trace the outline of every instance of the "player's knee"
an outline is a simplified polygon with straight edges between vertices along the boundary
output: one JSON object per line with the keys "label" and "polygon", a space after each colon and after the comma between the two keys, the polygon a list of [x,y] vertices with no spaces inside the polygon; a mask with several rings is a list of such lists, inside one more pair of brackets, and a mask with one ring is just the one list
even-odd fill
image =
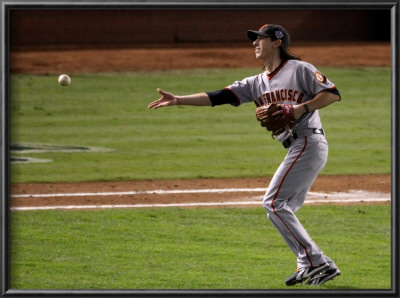
{"label": "player's knee", "polygon": [[273,208],[272,203],[273,199],[267,192],[265,196],[264,196],[262,205],[265,210],[266,210],[268,214],[271,212],[273,212]]}
{"label": "player's knee", "polygon": [[274,214],[279,211],[286,208],[286,200],[280,198],[276,198],[275,194],[270,194],[267,192],[263,199],[263,204],[262,202],[263,207],[267,212],[269,214]]}

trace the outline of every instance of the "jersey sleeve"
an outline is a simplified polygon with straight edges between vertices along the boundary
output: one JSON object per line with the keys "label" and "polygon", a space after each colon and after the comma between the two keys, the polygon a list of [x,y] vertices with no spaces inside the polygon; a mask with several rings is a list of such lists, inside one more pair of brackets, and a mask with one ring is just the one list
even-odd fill
{"label": "jersey sleeve", "polygon": [[305,91],[307,93],[313,96],[318,94],[323,91],[328,91],[333,93],[340,94],[336,87],[324,74],[319,71],[311,64],[305,63],[302,67],[298,68],[297,74],[297,78],[302,82],[302,87]]}
{"label": "jersey sleeve", "polygon": [[236,81],[230,85],[225,88],[227,89],[233,92],[233,93],[236,97],[239,104],[239,105],[245,103],[252,102],[254,101],[253,96],[253,91],[252,91],[254,84],[255,77],[250,77],[246,78],[241,81]]}

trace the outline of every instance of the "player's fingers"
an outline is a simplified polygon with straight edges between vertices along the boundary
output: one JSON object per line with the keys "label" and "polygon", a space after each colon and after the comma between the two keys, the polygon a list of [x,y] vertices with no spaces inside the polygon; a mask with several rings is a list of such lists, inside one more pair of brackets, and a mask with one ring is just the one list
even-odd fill
{"label": "player's fingers", "polygon": [[274,116],[282,114],[283,114],[285,113],[281,110],[277,111],[276,112],[272,114]]}
{"label": "player's fingers", "polygon": [[162,102],[160,103],[159,103],[153,107],[153,109],[157,109],[163,107],[165,107],[171,105],[167,102]]}
{"label": "player's fingers", "polygon": [[162,89],[158,88],[157,87],[157,92],[163,96],[166,95],[166,91],[165,93]]}
{"label": "player's fingers", "polygon": [[157,107],[160,103],[161,99],[154,101],[148,105],[148,107],[149,109]]}
{"label": "player's fingers", "polygon": [[172,101],[173,99],[173,95],[169,93],[165,92],[159,88],[157,88],[157,92],[161,94],[162,96],[161,98],[149,104],[148,106],[149,110],[150,108],[155,109],[162,107],[173,105]]}
{"label": "player's fingers", "polygon": [[148,103],[148,108],[152,108],[156,103],[158,101],[155,101],[151,102],[149,105]]}
{"label": "player's fingers", "polygon": [[[159,106],[161,101],[162,101],[163,96],[162,98],[161,96],[161,98],[157,100],[152,102],[148,105],[148,109],[154,109],[158,107],[156,106]],[[157,88],[157,92],[164,96],[164,92],[159,88]]]}

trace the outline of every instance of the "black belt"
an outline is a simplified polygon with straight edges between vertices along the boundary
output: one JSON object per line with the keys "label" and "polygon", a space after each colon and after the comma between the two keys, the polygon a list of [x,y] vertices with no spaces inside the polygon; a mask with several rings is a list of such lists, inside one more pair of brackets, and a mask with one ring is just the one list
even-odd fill
{"label": "black belt", "polygon": [[[282,143],[285,148],[289,148],[291,146],[292,142],[298,138],[298,135],[295,131],[292,135],[285,139]],[[314,134],[321,134],[325,135],[323,129],[313,129],[312,132]]]}

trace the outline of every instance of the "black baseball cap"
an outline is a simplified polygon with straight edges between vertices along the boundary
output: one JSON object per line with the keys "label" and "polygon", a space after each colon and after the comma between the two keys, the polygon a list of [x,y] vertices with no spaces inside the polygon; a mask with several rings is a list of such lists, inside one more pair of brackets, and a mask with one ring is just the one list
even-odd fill
{"label": "black baseball cap", "polygon": [[267,24],[263,26],[257,31],[253,30],[248,30],[247,32],[247,36],[248,36],[250,40],[254,41],[256,40],[258,36],[270,37],[272,41],[279,39],[281,40],[283,45],[287,48],[289,47],[290,43],[290,37],[288,32],[286,29],[279,25],[273,24]]}

